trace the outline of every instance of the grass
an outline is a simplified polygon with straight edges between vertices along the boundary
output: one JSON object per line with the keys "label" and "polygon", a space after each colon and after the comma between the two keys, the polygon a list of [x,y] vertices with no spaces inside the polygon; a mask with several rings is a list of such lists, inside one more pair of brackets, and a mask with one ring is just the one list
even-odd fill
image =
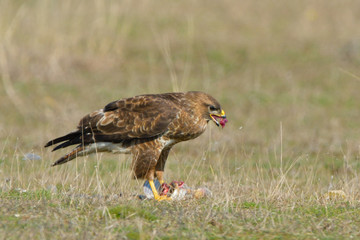
{"label": "grass", "polygon": [[[268,1],[256,2],[251,0],[211,2],[185,0],[180,2],[118,1],[22,1],[2,0],[0,6],[0,236],[5,239],[185,239],[347,239],[360,237],[359,217],[359,147],[360,131],[358,125],[360,47],[358,21],[359,3],[352,1]],[[213,193],[213,198],[176,202],[139,201],[137,195],[142,194],[142,182],[131,179],[130,156],[103,154],[81,158],[53,169],[49,165],[67,150],[53,153],[42,147],[49,140],[73,130],[81,117],[113,100],[139,94],[189,90],[201,90],[209,93],[220,101],[230,121],[222,131],[211,124],[203,135],[190,143],[181,143],[174,148],[167,163],[165,175],[167,180],[183,180],[193,188],[207,186]],[[344,190],[347,199],[325,200],[322,195],[331,190]],[[36,153],[42,160],[22,160],[25,153]]]}

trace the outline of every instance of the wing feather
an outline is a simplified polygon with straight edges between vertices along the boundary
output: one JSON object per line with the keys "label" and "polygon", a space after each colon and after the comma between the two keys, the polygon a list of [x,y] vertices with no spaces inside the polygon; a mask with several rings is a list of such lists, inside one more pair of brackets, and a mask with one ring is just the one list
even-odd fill
{"label": "wing feather", "polygon": [[61,143],[53,149],[53,151],[58,149],[77,144],[85,145],[101,141],[117,143],[121,142],[125,142],[132,139],[145,139],[155,137],[166,132],[170,123],[174,120],[181,107],[181,100],[184,95],[183,93],[166,93],[168,94],[150,95],[144,95],[123,99],[109,103],[102,109],[93,112],[87,115],[80,120],[77,130],[66,135],[55,139],[48,142],[45,147]]}
{"label": "wing feather", "polygon": [[[147,138],[162,134],[167,130],[169,124],[176,116],[180,108],[179,103],[180,100],[171,95],[176,95],[176,93],[171,94],[151,95],[143,95],[131,98],[123,99],[107,104],[101,112],[101,110],[85,116],[80,122],[78,128],[86,131],[90,128],[95,134],[98,133],[102,135],[115,135],[120,138],[125,140],[135,138]],[[174,99],[178,99],[177,103]]]}

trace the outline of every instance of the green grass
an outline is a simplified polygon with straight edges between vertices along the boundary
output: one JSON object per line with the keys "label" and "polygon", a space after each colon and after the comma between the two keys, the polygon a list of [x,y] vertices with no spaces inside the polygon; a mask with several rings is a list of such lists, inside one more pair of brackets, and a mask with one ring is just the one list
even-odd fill
{"label": "green grass", "polygon": [[[87,236],[100,237],[109,236],[113,237],[126,236],[131,239],[150,239],[156,229],[156,237],[162,239],[180,239],[185,237],[196,238],[219,238],[223,237],[232,238],[267,238],[276,239],[299,238],[303,239],[319,237],[323,239],[324,237],[337,238],[342,237],[338,232],[347,229],[348,225],[343,226],[348,220],[358,224],[359,206],[347,202],[322,205],[316,202],[279,204],[278,202],[266,203],[245,202],[226,207],[220,203],[214,204],[214,200],[210,199],[199,201],[164,203],[159,203],[151,201],[125,200],[120,198],[116,201],[112,200],[94,200],[90,198],[84,198],[80,201],[71,201],[72,196],[51,195],[51,197],[45,198],[38,192],[30,192],[26,194],[9,193],[1,196],[3,206],[0,219],[8,227],[7,232],[11,233],[16,230],[31,231],[37,236],[42,227],[47,226],[55,228],[61,225],[61,229],[55,230],[60,234],[67,234],[71,237]],[[305,229],[291,232],[287,230],[301,227],[309,226]],[[108,233],[100,229],[111,226]]]}
{"label": "green grass", "polygon": [[46,190],[27,191],[19,190],[12,190],[8,191],[4,191],[0,192],[0,195],[2,199],[7,198],[5,199],[22,200],[50,200],[51,198],[51,192]]}
{"label": "green grass", "polygon": [[132,217],[140,217],[148,221],[155,221],[159,218],[150,211],[146,209],[141,209],[133,208],[129,206],[125,205],[126,206],[116,206],[109,209],[109,213],[117,218],[121,218],[124,219]]}
{"label": "green grass", "polygon": [[[178,2],[86,1],[21,1],[5,0],[0,3],[0,236],[5,239],[263,239],[356,239],[360,237],[359,208],[359,158],[360,48],[358,18],[360,6],[358,2],[314,1],[220,1],[208,2],[187,0]],[[214,195],[206,199],[171,202],[140,201],[137,196],[142,193],[143,182],[131,179],[131,157],[122,155],[101,154],[78,159],[54,169],[49,165],[68,150],[53,152],[42,147],[49,140],[73,130],[82,116],[114,100],[139,94],[189,90],[201,90],[209,93],[219,100],[230,121],[222,131],[211,124],[203,135],[194,141],[177,145],[170,154],[165,173],[166,181],[183,180],[193,188],[206,186]],[[344,190],[347,199],[327,201],[321,196],[329,190]],[[23,161],[23,155],[32,152],[42,157],[40,161]]]}

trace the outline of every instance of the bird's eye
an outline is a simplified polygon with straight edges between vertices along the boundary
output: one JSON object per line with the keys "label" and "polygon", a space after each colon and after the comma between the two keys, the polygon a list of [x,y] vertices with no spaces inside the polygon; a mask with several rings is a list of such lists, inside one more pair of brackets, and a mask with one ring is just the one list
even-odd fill
{"label": "bird's eye", "polygon": [[211,105],[210,107],[209,105],[209,110],[211,111],[215,111],[216,109],[216,107]]}

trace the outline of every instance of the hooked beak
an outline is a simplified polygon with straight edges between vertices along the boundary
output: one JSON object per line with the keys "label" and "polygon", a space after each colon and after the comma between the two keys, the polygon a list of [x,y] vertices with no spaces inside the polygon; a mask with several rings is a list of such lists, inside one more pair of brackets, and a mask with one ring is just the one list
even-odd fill
{"label": "hooked beak", "polygon": [[226,115],[223,109],[221,112],[221,114],[210,114],[210,116],[217,126],[220,126],[221,124],[222,128],[223,128],[228,121],[226,118]]}

